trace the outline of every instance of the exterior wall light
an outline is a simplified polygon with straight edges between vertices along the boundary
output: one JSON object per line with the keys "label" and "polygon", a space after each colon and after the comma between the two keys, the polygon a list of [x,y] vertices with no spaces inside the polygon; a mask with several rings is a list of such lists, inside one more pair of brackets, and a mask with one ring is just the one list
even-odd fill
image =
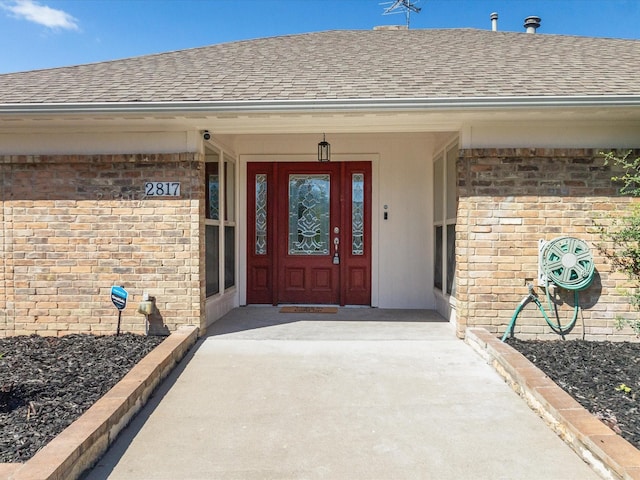
{"label": "exterior wall light", "polygon": [[318,145],[318,161],[321,162],[329,162],[330,160],[330,144],[326,141],[325,136],[325,134],[323,134],[323,141],[319,142]]}

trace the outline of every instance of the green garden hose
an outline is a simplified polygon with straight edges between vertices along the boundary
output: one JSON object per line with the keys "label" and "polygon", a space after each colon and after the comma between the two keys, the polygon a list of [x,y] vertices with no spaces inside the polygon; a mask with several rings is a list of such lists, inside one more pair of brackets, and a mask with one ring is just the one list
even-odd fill
{"label": "green garden hose", "polygon": [[[549,309],[556,312],[556,324],[552,323],[537,296],[533,291],[533,285],[528,285],[529,293],[518,305],[502,338],[503,343],[509,335],[513,336],[514,328],[518,315],[528,303],[534,302],[542,314],[549,327],[557,334],[562,336],[571,331],[575,324],[579,313],[579,291],[585,289],[592,283],[595,272],[593,258],[589,249],[584,241],[570,237],[560,237],[543,244],[540,254],[540,264],[543,274],[541,278],[544,283]],[[572,320],[566,325],[561,324],[557,310],[551,299],[550,293],[551,285],[565,289],[574,291],[574,312]]]}

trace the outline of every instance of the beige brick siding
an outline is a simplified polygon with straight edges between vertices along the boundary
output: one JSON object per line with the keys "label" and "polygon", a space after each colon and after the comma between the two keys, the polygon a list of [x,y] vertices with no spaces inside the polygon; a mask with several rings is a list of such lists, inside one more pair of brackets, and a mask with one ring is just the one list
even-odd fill
{"label": "beige brick siding", "polygon": [[9,277],[8,273],[10,257],[7,238],[10,231],[4,217],[5,207],[5,203],[4,199],[7,194],[9,186],[9,179],[7,174],[8,168],[0,162],[0,337],[6,336],[9,324],[13,332],[13,321],[10,322],[8,312],[9,293],[8,288]]}
{"label": "beige brick siding", "polygon": [[[595,245],[602,242],[592,221],[607,222],[611,217],[627,210],[632,199],[618,195],[619,186],[610,181],[613,174],[610,166],[605,166],[599,150],[581,149],[461,149],[458,166],[459,180],[459,205],[456,236],[458,334],[462,335],[466,326],[482,326],[497,334],[504,333],[517,305],[528,292],[526,285],[533,281],[545,309],[547,304],[543,289],[537,287],[538,239],[551,240],[562,235],[584,239],[592,248],[596,270],[595,280],[591,286],[580,293],[581,311],[575,328],[567,338],[612,339],[630,338],[631,330],[615,330],[615,316],[631,311],[627,298],[620,294],[619,289],[627,284],[624,275],[611,272],[610,266]],[[517,319],[515,333],[520,338],[556,338],[535,305],[531,302]],[[573,314],[573,291],[560,293],[559,315],[563,323],[569,323]],[[556,316],[549,311],[552,320]]]}
{"label": "beige brick siding", "polygon": [[[0,335],[28,334],[55,335],[90,332],[100,334],[116,333],[118,314],[110,299],[110,290],[113,285],[123,285],[129,292],[127,308],[122,313],[122,331],[144,332],[145,316],[135,312],[145,290],[156,299],[157,312],[151,320],[152,331],[170,331],[182,324],[200,325],[204,323],[203,268],[204,163],[198,154],[185,154],[64,156],[0,156],[0,223],[2,227],[0,245]],[[181,197],[145,197],[144,181],[180,181]]]}

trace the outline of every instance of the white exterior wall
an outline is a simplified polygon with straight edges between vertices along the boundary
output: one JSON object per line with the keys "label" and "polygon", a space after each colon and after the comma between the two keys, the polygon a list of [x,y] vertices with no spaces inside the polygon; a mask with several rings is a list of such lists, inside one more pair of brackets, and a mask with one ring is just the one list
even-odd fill
{"label": "white exterior wall", "polygon": [[[531,147],[554,148],[635,148],[640,134],[640,124],[636,121],[625,121],[623,115],[617,120],[599,120],[594,112],[592,121],[568,118],[564,121],[559,113],[555,121],[537,119],[534,114],[527,120],[518,119],[492,122],[460,118],[456,123],[451,115],[448,125],[450,131],[460,131],[460,148],[524,148]],[[104,154],[193,152],[202,148],[201,132],[185,126],[183,130],[172,128],[155,130],[148,127],[131,130],[123,134],[112,125],[109,130],[98,130],[88,131],[81,128],[42,131],[36,128],[22,128],[0,133],[0,154]],[[314,154],[314,145],[321,139],[319,135],[266,135],[220,136],[231,146],[234,139],[251,147],[250,153],[301,153]],[[346,134],[330,135],[328,139],[334,148],[342,148],[342,138],[353,138],[353,145],[369,153],[382,138],[397,139],[412,137],[436,138],[427,133],[401,134]],[[282,138],[288,138],[286,152],[280,152]],[[420,119],[412,122],[413,128],[421,128]],[[423,130],[431,128],[425,124]],[[279,119],[272,119],[276,125]],[[378,128],[391,128],[385,125]]]}
{"label": "white exterior wall", "polygon": [[[432,182],[432,160],[437,137],[429,134],[404,134],[356,135],[327,135],[326,139],[331,145],[332,161],[357,160],[369,160],[373,161],[372,256],[372,305],[382,308],[435,308],[435,299],[433,293]],[[244,219],[246,212],[246,161],[317,161],[317,143],[322,139],[320,135],[260,135],[237,137],[233,143],[240,160],[240,217]],[[240,304],[244,304],[246,231],[241,224],[240,261]],[[382,219],[387,204],[388,220]]]}
{"label": "white exterior wall", "polygon": [[379,306],[383,308],[435,308],[435,299],[433,293],[433,169],[433,143],[419,136],[391,135],[380,147],[381,154],[379,186],[380,190],[379,203],[380,219],[383,215],[384,205],[388,206],[388,220],[381,220],[379,234],[379,271],[380,277]]}
{"label": "white exterior wall", "polygon": [[631,148],[637,148],[640,131],[640,124],[636,123],[613,121],[604,123],[600,122],[571,121],[563,122],[537,122],[533,120],[525,123],[519,122],[502,123],[504,122],[475,124],[466,126],[461,129],[461,141],[460,148],[468,149],[473,148]]}
{"label": "white exterior wall", "polygon": [[0,134],[0,154],[21,155],[69,155],[110,154],[171,153],[194,152],[198,150],[201,139],[198,132],[174,131],[170,132],[137,132],[133,133],[111,132],[43,133],[39,132],[29,133],[16,133]]}

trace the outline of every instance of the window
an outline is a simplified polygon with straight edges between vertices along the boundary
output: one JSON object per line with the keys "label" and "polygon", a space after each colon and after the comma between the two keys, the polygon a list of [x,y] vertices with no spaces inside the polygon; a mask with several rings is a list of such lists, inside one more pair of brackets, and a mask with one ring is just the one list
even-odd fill
{"label": "window", "polygon": [[207,297],[220,293],[220,286],[224,285],[225,290],[235,285],[235,238],[236,234],[235,203],[235,164],[232,158],[225,154],[221,154],[212,150],[207,150],[205,158],[206,164],[205,182],[206,192],[205,237],[206,279],[206,293]]}
{"label": "window", "polygon": [[434,287],[447,294],[455,296],[455,231],[457,208],[457,170],[456,166],[458,154],[458,146],[455,142],[434,158],[434,197],[433,201],[434,209]]}
{"label": "window", "polygon": [[207,297],[215,294],[219,292],[219,228],[217,225],[205,225],[206,257],[206,293]]}
{"label": "window", "polygon": [[224,246],[224,260],[225,264],[224,273],[224,282],[225,290],[235,285],[235,234],[236,230],[235,207],[235,164],[231,158],[224,154],[225,176],[225,210],[224,233],[225,237]]}
{"label": "window", "polygon": [[443,227],[440,225],[435,225],[435,239],[434,246],[435,244],[434,265],[434,285],[437,289],[442,290],[443,282],[443,271],[442,267],[443,263],[443,249],[442,245],[443,235]]}

